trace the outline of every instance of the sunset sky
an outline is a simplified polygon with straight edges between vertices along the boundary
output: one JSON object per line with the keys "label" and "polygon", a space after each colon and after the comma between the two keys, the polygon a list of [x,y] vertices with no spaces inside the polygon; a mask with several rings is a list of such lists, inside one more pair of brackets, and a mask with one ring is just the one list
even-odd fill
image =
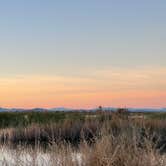
{"label": "sunset sky", "polygon": [[54,107],[91,108],[99,106],[128,107],[166,107],[166,0],[6,0],[0,2],[0,107],[16,108],[20,107],[24,108],[41,107],[49,108]]}

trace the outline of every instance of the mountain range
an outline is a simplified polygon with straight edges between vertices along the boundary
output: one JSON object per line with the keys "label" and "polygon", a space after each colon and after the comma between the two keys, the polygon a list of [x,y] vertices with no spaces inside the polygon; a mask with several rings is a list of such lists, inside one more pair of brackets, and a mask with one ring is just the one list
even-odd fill
{"label": "mountain range", "polygon": [[[0,107],[0,112],[17,112],[32,111],[40,112],[53,111],[53,112],[60,111],[68,112],[69,111],[96,111],[99,109],[97,108],[87,109],[81,108],[83,109],[75,109],[62,107],[48,108],[50,109],[42,108],[34,108],[30,109],[16,108],[4,108]],[[134,112],[166,112],[166,108],[125,108],[129,110],[127,111]],[[113,111],[115,111],[119,108],[111,107],[103,107],[102,110]]]}

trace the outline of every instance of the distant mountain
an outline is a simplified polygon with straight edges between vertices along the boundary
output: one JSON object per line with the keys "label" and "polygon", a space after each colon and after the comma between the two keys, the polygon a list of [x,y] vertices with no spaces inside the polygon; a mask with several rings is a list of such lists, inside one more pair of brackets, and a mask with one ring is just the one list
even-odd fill
{"label": "distant mountain", "polygon": [[73,109],[62,107],[58,107],[49,109],[47,110],[51,111],[72,111]]}
{"label": "distant mountain", "polygon": [[155,108],[129,108],[127,109],[131,112],[166,112],[166,108],[157,108],[159,109]]}
{"label": "distant mountain", "polygon": [[[90,111],[88,112],[92,111],[96,111],[99,109],[97,108],[87,109],[81,108],[83,109],[76,109],[61,107],[49,108],[51,109],[39,108],[26,109],[18,108],[1,108],[0,106],[0,112],[22,112],[27,111],[42,112],[50,111],[53,112],[62,111],[66,112],[73,111]],[[166,108],[157,108],[159,109],[153,108],[125,108],[129,110],[127,111],[134,112],[166,112]],[[115,111],[119,108],[111,107],[102,107],[102,110],[109,111]]]}
{"label": "distant mountain", "polygon": [[[130,112],[166,112],[166,108],[125,108]],[[115,111],[119,108],[111,107],[104,107],[101,109],[108,111]],[[97,107],[96,110],[98,109]]]}
{"label": "distant mountain", "polygon": [[9,110],[11,109],[1,108],[0,107],[0,112],[10,111]]}
{"label": "distant mountain", "polygon": [[34,108],[32,109],[25,110],[28,111],[41,112],[45,112],[50,110],[43,108]]}
{"label": "distant mountain", "polygon": [[18,112],[31,111],[43,111],[47,109],[39,108],[29,109],[15,108],[0,108],[0,112]]}

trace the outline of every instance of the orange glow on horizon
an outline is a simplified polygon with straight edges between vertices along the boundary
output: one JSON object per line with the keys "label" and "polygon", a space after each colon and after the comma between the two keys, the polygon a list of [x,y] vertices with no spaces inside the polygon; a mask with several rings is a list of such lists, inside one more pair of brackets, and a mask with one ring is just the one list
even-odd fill
{"label": "orange glow on horizon", "polygon": [[112,69],[114,70],[94,71],[93,73],[93,77],[89,76],[85,77],[73,77],[51,76],[46,75],[44,76],[38,76],[34,75],[5,78],[0,78],[0,107],[25,108],[43,107],[46,108],[59,107],[82,108],[90,108],[97,107],[98,105],[118,107],[166,107],[166,69],[160,69],[153,71],[152,69],[136,70],[120,70]]}

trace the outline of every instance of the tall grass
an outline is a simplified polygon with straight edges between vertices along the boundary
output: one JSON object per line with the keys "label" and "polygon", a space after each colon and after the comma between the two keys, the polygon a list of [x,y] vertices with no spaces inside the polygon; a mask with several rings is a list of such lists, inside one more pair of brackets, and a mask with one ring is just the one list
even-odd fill
{"label": "tall grass", "polygon": [[[50,123],[34,123],[24,126],[18,128],[14,127],[6,128],[0,130],[0,138],[2,146],[13,148],[13,152],[11,156],[13,165],[31,165],[38,166],[36,165],[67,166],[139,166],[166,166],[166,160],[165,153],[166,149],[165,145],[166,141],[166,121],[158,119],[154,120],[150,119],[133,119],[128,117],[128,114],[116,113],[111,114],[106,112],[103,113],[99,113],[95,117],[88,114],[88,118],[84,118],[84,120],[77,119],[66,119],[62,122]],[[3,160],[3,164],[10,165],[7,160]]]}
{"label": "tall grass", "polygon": [[84,120],[85,116],[85,113],[79,112],[65,112],[61,111],[53,112],[36,112],[34,111],[30,112],[26,111],[24,112],[0,112],[0,128],[15,127],[25,127],[32,124],[49,124],[53,123],[62,122],[67,119],[74,120],[78,119],[79,120]]}

